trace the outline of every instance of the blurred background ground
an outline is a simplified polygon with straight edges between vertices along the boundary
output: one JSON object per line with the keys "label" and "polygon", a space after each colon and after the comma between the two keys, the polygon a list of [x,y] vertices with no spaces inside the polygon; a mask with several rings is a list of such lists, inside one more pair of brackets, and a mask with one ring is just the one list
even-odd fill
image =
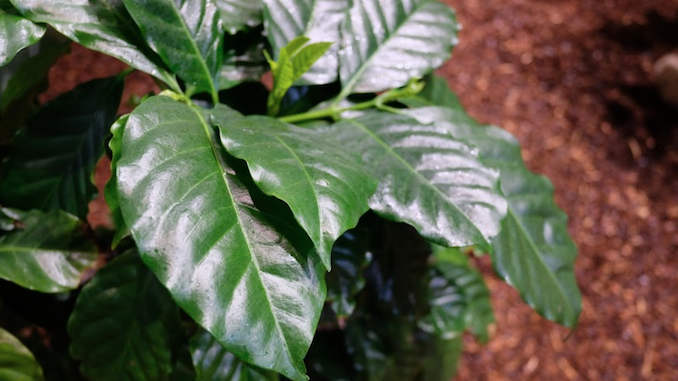
{"label": "blurred background ground", "polygon": [[[513,133],[522,143],[524,157],[532,170],[547,175],[555,183],[557,203],[570,215],[569,228],[581,251],[575,269],[583,295],[583,311],[578,328],[566,342],[568,330],[546,321],[521,302],[516,292],[496,278],[486,257],[477,262],[487,276],[497,317],[496,333],[487,345],[481,346],[468,336],[458,380],[678,380],[678,139],[678,111],[662,102],[651,82],[651,65],[663,54],[678,50],[678,0],[448,0],[457,10],[463,29],[452,60],[440,69],[471,114],[482,122],[499,125]],[[46,101],[80,83],[121,71],[125,66],[114,59],[74,46],[72,54],[63,58],[50,74],[51,87],[40,99]],[[150,77],[136,72],[127,79],[126,96],[157,90]],[[90,221],[104,225],[108,218],[101,198],[91,204]],[[100,185],[109,175],[105,161],[96,175]],[[124,102],[120,111],[130,111]]]}

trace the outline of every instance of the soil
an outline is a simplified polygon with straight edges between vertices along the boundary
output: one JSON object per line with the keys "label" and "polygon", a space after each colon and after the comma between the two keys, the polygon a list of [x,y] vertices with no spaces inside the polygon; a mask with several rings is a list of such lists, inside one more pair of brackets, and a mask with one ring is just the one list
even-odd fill
{"label": "soil", "polygon": [[[478,265],[487,276],[497,317],[495,334],[484,347],[468,336],[458,380],[678,380],[678,299],[678,255],[678,110],[662,102],[651,78],[652,64],[664,54],[678,50],[678,0],[450,0],[464,28],[452,60],[440,69],[471,114],[483,122],[504,127],[522,142],[524,158],[532,170],[547,175],[555,185],[557,202],[570,216],[569,228],[580,249],[575,271],[583,294],[583,310],[578,328],[565,340],[570,331],[540,317],[521,301],[518,293],[495,276],[487,258],[480,258]],[[51,88],[40,97],[43,102],[85,81],[123,70],[123,63],[74,45],[71,55],[63,57],[50,74]],[[125,97],[159,90],[147,75],[135,73],[129,77]],[[97,225],[111,224],[101,197],[91,204],[90,221]],[[97,183],[102,185],[109,174],[107,162],[103,161],[97,173]],[[120,111],[130,111],[124,100]]]}

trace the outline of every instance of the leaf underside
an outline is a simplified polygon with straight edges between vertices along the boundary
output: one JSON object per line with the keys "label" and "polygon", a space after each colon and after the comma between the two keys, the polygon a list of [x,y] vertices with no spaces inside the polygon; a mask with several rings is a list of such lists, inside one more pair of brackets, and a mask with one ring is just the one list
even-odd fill
{"label": "leaf underside", "polygon": [[[121,156],[117,164],[118,194],[121,209],[144,261],[170,291],[178,304],[197,322],[208,330],[226,349],[245,361],[280,373],[294,380],[305,379],[303,359],[310,345],[325,297],[324,266],[307,237],[290,218],[288,209],[276,200],[251,193],[256,189],[245,187],[226,160],[212,126],[205,121],[212,118],[195,108],[165,97],[153,97],[141,104],[130,116],[123,134]],[[210,114],[234,114],[224,106],[217,106]]]}

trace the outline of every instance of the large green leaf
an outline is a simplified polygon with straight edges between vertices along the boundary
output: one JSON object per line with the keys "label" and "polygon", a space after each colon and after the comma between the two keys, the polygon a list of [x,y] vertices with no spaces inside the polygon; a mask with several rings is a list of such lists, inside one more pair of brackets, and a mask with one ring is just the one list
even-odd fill
{"label": "large green leaf", "polygon": [[202,329],[192,337],[190,341],[190,348],[193,360],[193,363],[197,373],[198,380],[203,381],[274,381],[279,379],[278,375],[274,372],[263,370],[242,361],[231,353],[225,350],[213,336],[207,331]]}
{"label": "large green leaf", "polygon": [[261,24],[262,18],[263,0],[213,0],[219,9],[222,22],[222,28],[232,34],[234,34],[238,31]]}
{"label": "large green leaf", "polygon": [[129,113],[122,116],[114,122],[110,129],[112,137],[108,144],[112,154],[110,167],[111,169],[111,175],[104,189],[104,194],[106,202],[111,212],[111,216],[116,230],[112,243],[114,249],[122,239],[129,234],[129,229],[124,220],[119,204],[117,192],[117,163],[120,158],[123,131],[129,117]]}
{"label": "large green leaf", "polygon": [[493,252],[492,257],[495,268],[500,275],[519,290],[523,299],[545,317],[570,327],[576,326],[581,309],[581,296],[574,273],[574,265],[577,249],[567,230],[567,216],[558,208],[553,199],[553,186],[547,178],[533,174],[526,167],[522,159],[518,142],[508,132],[496,127],[479,125],[462,110],[436,107],[427,107],[409,111],[423,122],[431,122],[450,131],[455,137],[466,140],[477,147],[481,160],[487,165],[499,170],[501,175],[501,187],[508,200],[508,214],[502,221],[500,234],[492,240]]}
{"label": "large green leaf", "polygon": [[68,331],[72,341],[69,351],[73,357],[82,361],[80,369],[84,376],[94,381],[146,381],[167,380],[172,368],[173,354],[180,331],[179,310],[168,292],[139,258],[136,252],[132,250],[123,254],[98,272],[83,289],[78,298],[73,312],[68,323]]}
{"label": "large green leaf", "polygon": [[365,165],[379,181],[377,191],[370,201],[370,207],[383,216],[412,225],[427,239],[445,246],[457,247],[475,244],[486,244],[488,239],[499,232],[499,223],[506,213],[506,202],[499,189],[497,171],[486,167],[479,161],[471,147],[453,137],[447,130],[431,125],[423,124],[408,116],[373,112],[355,119],[342,121],[334,126],[337,141],[348,149],[361,154]]}
{"label": "large green leaf", "polygon": [[454,11],[446,5],[434,0],[355,0],[348,16],[344,20],[341,27],[342,43],[342,51],[339,56],[341,82],[344,87],[339,100],[352,93],[363,93],[380,91],[405,85],[413,77],[421,76],[444,62],[450,55],[450,51],[457,41],[456,35],[458,28]]}
{"label": "large green leaf", "polygon": [[376,188],[376,181],[362,169],[359,156],[348,152],[342,147],[331,142],[332,136],[322,130],[301,128],[269,117],[252,116],[248,117],[214,122],[221,130],[221,141],[230,154],[247,161],[252,177],[260,189],[265,193],[285,201],[290,207],[299,223],[310,236],[327,268],[331,268],[331,252],[334,242],[346,231],[356,226],[360,217],[369,209],[367,201]]}
{"label": "large green leaf", "polygon": [[173,75],[169,74],[161,60],[145,43],[139,31],[120,0],[11,0],[20,12],[29,19],[38,23],[47,23],[72,40],[90,49],[96,50],[119,59],[133,67],[150,74],[176,88],[176,81]]}
{"label": "large green leaf", "polygon": [[273,52],[277,53],[297,36],[307,36],[311,42],[333,42],[327,54],[323,55],[297,83],[302,84],[326,84],[334,82],[337,78],[338,72],[338,55],[340,38],[339,25],[346,16],[350,4],[349,0],[295,0],[291,1],[277,0],[264,0],[265,5],[264,12],[265,25]]}
{"label": "large green leaf", "polygon": [[103,155],[108,129],[115,119],[124,84],[124,77],[117,76],[91,81],[79,86],[43,107],[38,114],[29,119],[26,127],[19,132],[14,141],[8,160],[3,165],[0,177],[0,203],[7,206],[25,209],[38,208],[46,211],[60,209],[67,211],[83,219],[87,217],[89,201],[95,196],[97,191],[92,182],[92,176],[95,165]]}
{"label": "large green leaf", "polygon": [[71,215],[60,211],[54,211],[46,214],[36,211],[26,212],[4,208],[3,212],[11,218],[20,222],[10,233],[0,236],[0,278],[8,280],[28,289],[51,293],[64,292],[78,287],[82,273],[94,264],[97,252],[95,246],[85,237],[83,224]]}
{"label": "large green leaf", "polygon": [[44,380],[42,369],[32,354],[19,340],[4,329],[0,328],[0,381],[40,381]]}
{"label": "large green leaf", "polygon": [[216,104],[217,100],[217,84],[222,61],[222,51],[223,33],[218,8],[209,0],[122,0],[151,47],[159,54],[170,69],[185,81],[189,87],[189,92],[208,92]]}
{"label": "large green leaf", "polygon": [[44,26],[40,26],[16,14],[17,12],[11,6],[7,0],[3,0],[0,6],[0,67],[9,62],[19,51],[39,41],[47,30]]}
{"label": "large green leaf", "polygon": [[[148,99],[130,115],[123,134],[121,155],[117,165],[118,193],[121,210],[141,253],[142,258],[169,290],[179,305],[195,320],[209,331],[226,349],[245,361],[267,369],[275,370],[294,380],[305,380],[304,357],[310,345],[325,298],[324,267],[307,236],[295,223],[284,203],[256,193],[256,188],[244,186],[229,164],[212,125],[206,122],[207,111],[160,96]],[[210,114],[227,113],[226,106],[217,106]]]}

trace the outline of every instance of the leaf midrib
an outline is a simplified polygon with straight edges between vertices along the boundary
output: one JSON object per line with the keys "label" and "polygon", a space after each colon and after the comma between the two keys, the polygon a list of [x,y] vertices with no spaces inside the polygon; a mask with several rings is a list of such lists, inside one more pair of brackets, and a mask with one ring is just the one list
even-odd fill
{"label": "leaf midrib", "polygon": [[[380,42],[372,54],[364,61],[360,67],[354,74],[346,85],[337,97],[333,105],[338,105],[342,100],[352,93],[353,88],[366,70],[373,59],[388,43],[394,36],[396,36],[402,27],[409,22],[412,17],[424,6],[433,0],[425,0],[415,6],[412,10],[394,30],[384,41]],[[350,20],[350,9],[349,11],[346,20]],[[358,0],[353,0],[357,2]]]}
{"label": "leaf midrib", "polygon": [[385,142],[362,123],[359,123],[355,120],[349,119],[347,121],[357,126],[375,140],[386,150],[390,153],[407,168],[419,178],[424,180],[425,183],[437,193],[441,195],[444,200],[463,216],[473,229],[482,237],[484,242],[481,243],[489,244],[483,233],[478,229],[473,221],[455,204],[449,200],[449,196],[444,193],[437,187],[431,184],[429,180],[422,175],[417,171]]}
{"label": "leaf midrib", "polygon": [[[228,174],[225,168],[229,168],[223,160],[222,156],[215,144],[216,138],[213,131],[207,123],[201,114],[196,108],[198,106],[189,105],[188,107],[196,114],[205,133],[209,142],[213,155],[217,162],[220,168],[224,185],[228,193],[228,198],[233,209],[237,223],[235,224],[240,231],[248,250],[251,259],[251,263],[255,266],[257,276],[260,282],[274,321],[278,334],[283,338],[282,342],[288,355],[289,360],[295,359],[290,350],[287,341],[273,306],[272,300],[261,276],[261,269],[247,234],[243,227],[239,210],[239,206],[232,197],[233,193],[230,186],[227,178]],[[298,374],[299,372],[293,362],[291,361]]]}
{"label": "leaf midrib", "polygon": [[560,283],[558,282],[553,273],[543,260],[532,238],[525,229],[520,221],[513,211],[513,209],[509,203],[507,210],[507,216],[513,219],[526,240],[529,244],[531,251],[539,264],[547,271],[541,272],[548,274],[548,278],[550,278],[556,286],[556,288],[561,296],[566,302],[565,305],[571,316],[576,315],[565,292],[562,288]]}

